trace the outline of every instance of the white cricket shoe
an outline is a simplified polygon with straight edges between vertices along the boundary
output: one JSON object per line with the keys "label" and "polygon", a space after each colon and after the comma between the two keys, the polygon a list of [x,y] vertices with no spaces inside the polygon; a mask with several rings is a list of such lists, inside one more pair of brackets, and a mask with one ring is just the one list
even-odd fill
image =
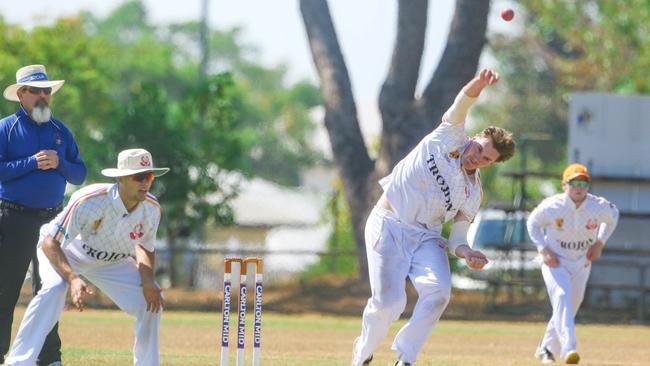
{"label": "white cricket shoe", "polygon": [[405,362],[400,360],[398,360],[398,362],[397,360],[393,366],[412,366],[412,364],[410,363]]}
{"label": "white cricket shoe", "polygon": [[[356,358],[357,346],[358,340],[359,342],[360,337],[357,337],[353,342],[353,361],[352,366],[354,366],[354,361]],[[373,358],[373,355],[369,355],[371,356],[365,360],[364,361],[362,364],[364,366],[369,366]]]}
{"label": "white cricket shoe", "polygon": [[535,358],[536,358],[541,361],[542,364],[551,364],[555,362],[555,359],[553,355],[546,347],[542,348],[538,347],[535,353]]}

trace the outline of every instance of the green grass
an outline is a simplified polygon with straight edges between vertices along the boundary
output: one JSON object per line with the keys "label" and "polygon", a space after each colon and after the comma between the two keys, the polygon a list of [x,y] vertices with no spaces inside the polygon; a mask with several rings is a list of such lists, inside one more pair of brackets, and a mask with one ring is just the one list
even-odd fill
{"label": "green grass", "polygon": [[[417,365],[456,366],[539,365],[531,356],[546,324],[484,321],[443,321],[436,328],[423,349]],[[351,345],[360,328],[360,317],[342,317],[311,315],[284,315],[263,313],[262,362],[263,366],[284,365],[341,366],[350,364]],[[133,319],[120,311],[88,309],[82,313],[67,310],[62,316],[60,330],[63,341],[63,360],[65,365],[102,365],[121,366],[132,365]],[[220,312],[173,312],[164,312],[161,328],[161,352],[162,366],[196,366],[217,365],[220,352]],[[650,328],[640,326],[579,324],[577,330],[580,351],[582,358],[581,365],[647,365],[650,356],[646,341],[650,338]],[[405,321],[401,320],[391,327],[391,334],[376,351],[374,365],[390,365],[395,356],[390,349],[392,338]],[[251,364],[252,332],[252,313],[247,315],[247,341],[246,364]],[[15,332],[24,310],[18,308],[15,318]],[[230,359],[234,366],[235,340],[231,339]],[[232,316],[230,325],[236,327],[236,317]]]}

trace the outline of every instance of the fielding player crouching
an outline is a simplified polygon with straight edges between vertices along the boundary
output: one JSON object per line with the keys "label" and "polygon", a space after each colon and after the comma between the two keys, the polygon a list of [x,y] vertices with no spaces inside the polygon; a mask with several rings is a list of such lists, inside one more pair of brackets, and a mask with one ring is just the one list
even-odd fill
{"label": "fielding player crouching", "polygon": [[92,184],[75,192],[62,212],[53,220],[41,228],[38,250],[42,287],[27,308],[6,364],[16,366],[32,366],[37,358],[46,336],[58,320],[64,308],[67,291],[70,287],[73,304],[82,312],[84,306],[84,295],[92,293],[82,276],[103,291],[123,310],[136,318],[134,354],[134,366],[159,366],[159,324],[164,302],[161,289],[155,281],[153,273],[155,255],[154,244],[161,215],[160,204],[149,191],[154,177],[167,173],[169,168],[155,168],[150,153],[143,149],[130,149],[119,152],[117,169],[102,169],[102,175],[118,178],[115,184]]}

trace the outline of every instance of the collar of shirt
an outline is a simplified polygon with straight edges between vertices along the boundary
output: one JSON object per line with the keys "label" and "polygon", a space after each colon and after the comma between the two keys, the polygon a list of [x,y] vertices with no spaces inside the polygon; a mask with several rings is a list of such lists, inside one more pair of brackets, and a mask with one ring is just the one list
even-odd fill
{"label": "collar of shirt", "polygon": [[117,213],[122,217],[126,217],[130,214],[134,212],[140,207],[140,203],[133,212],[129,213],[124,204],[119,194],[119,188],[117,183],[116,183],[108,189],[108,196],[111,200],[111,204]]}
{"label": "collar of shirt", "polygon": [[589,196],[587,195],[580,205],[581,206],[577,206],[575,202],[569,197],[568,193],[564,192],[562,195],[562,202],[564,206],[567,206],[577,211],[583,208],[584,208],[587,203]]}
{"label": "collar of shirt", "polygon": [[19,110],[16,114],[20,120],[21,119],[22,119],[26,121],[35,125],[39,126],[39,124],[32,119],[26,111],[22,105],[21,105]]}

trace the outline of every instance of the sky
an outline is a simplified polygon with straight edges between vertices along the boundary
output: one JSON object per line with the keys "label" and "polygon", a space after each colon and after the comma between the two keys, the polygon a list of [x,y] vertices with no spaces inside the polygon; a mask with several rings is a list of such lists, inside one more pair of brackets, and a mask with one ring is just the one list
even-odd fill
{"label": "sky", "polygon": [[[329,0],[329,6],[350,76],[364,135],[375,134],[378,128],[377,96],[388,69],[394,40],[397,14],[397,0]],[[243,30],[242,40],[258,49],[261,62],[269,67],[282,63],[288,65],[289,82],[305,79],[318,83],[318,77],[313,63],[300,13],[298,0],[239,0],[235,1],[209,0],[208,18],[211,27],[223,30],[238,26]],[[82,10],[88,10],[99,16],[105,16],[124,0],[30,0],[24,1],[0,0],[0,13],[8,23],[24,25],[28,27],[38,24],[48,24],[60,16],[75,14]],[[426,42],[421,69],[420,88],[429,79],[444,49],[455,2],[454,0],[431,0],[429,6],[429,17]],[[154,23],[160,24],[199,19],[202,0],[143,0],[150,20]],[[498,8],[500,0],[493,2],[493,13],[498,13]],[[495,17],[492,13],[490,22],[494,24]]]}
{"label": "sky", "polygon": [[[261,61],[268,65],[284,63],[289,65],[290,79],[297,80],[305,78],[316,81],[317,76],[311,57],[297,0],[241,0],[235,1],[209,0],[209,21],[211,26],[218,29],[226,29],[239,26],[243,29],[243,40],[259,49]],[[349,70],[356,97],[363,99],[376,97],[382,81],[386,74],[394,40],[397,9],[397,0],[330,0],[330,9]],[[0,0],[0,13],[8,23],[30,25],[51,23],[55,18],[76,13],[81,10],[89,10],[99,16],[106,15],[124,1],[120,0],[32,0],[24,1]],[[454,4],[454,0],[433,0],[429,8],[430,16],[423,67],[428,76],[440,57],[448,31]],[[200,17],[201,0],[144,0],[150,19],[155,23],[168,23],[196,19]]]}

